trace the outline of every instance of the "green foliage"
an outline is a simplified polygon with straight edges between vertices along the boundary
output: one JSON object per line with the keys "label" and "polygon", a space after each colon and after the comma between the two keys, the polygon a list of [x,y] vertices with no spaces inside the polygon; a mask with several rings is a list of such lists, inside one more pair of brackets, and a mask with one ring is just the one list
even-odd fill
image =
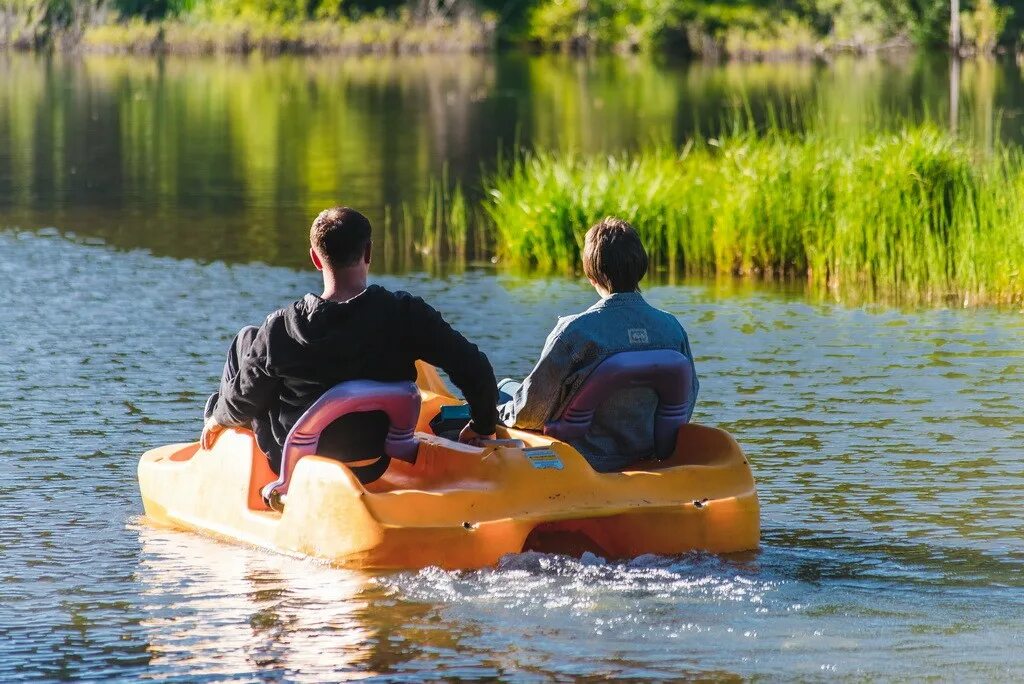
{"label": "green foliage", "polygon": [[813,14],[819,25],[824,24],[829,34],[839,42],[852,45],[869,45],[881,43],[886,37],[898,32],[900,27],[892,22],[892,18],[879,0],[814,0],[812,6]]}
{"label": "green foliage", "polygon": [[716,49],[716,44],[727,41],[727,34],[772,36],[784,33],[777,28],[799,21],[793,13],[779,6],[763,7],[757,2],[737,2],[729,0],[708,3],[697,0],[539,0],[529,16],[529,38],[539,43],[574,49],[588,49],[594,47],[609,47],[620,50],[646,50],[660,47],[697,52],[708,52]]}
{"label": "green foliage", "polygon": [[607,47],[623,50],[644,49],[655,47],[664,34],[679,23],[680,5],[672,0],[541,0],[532,10],[529,17],[529,38],[541,43],[574,48]]}
{"label": "green foliage", "polygon": [[808,55],[818,52],[821,39],[807,23],[792,15],[788,15],[783,18],[770,21],[756,28],[746,28],[742,26],[730,26],[723,32],[725,53],[735,56]]}
{"label": "green foliage", "polygon": [[24,47],[43,47],[57,43],[75,43],[87,25],[93,22],[98,12],[104,5],[103,0],[0,0],[0,45],[7,44],[20,45]]}
{"label": "green foliage", "polygon": [[948,37],[950,6],[948,0],[877,0],[884,10],[892,17],[897,25],[903,27],[908,32],[914,43],[924,46],[946,45]]}
{"label": "green foliage", "polygon": [[950,15],[948,0],[797,0],[773,2],[758,0],[549,0],[538,0],[528,15],[528,37],[538,43],[574,49],[601,47],[624,49],[650,49],[656,47],[685,47],[696,53],[764,54],[816,52],[820,46],[867,48],[904,35],[926,45],[945,43]]}
{"label": "green foliage", "polygon": [[341,16],[342,4],[339,0],[194,0],[195,5],[192,11],[196,16],[213,20],[259,19],[274,23],[304,21],[313,19],[334,18]]}
{"label": "green foliage", "polygon": [[413,21],[406,17],[367,16],[355,21],[326,20],[274,23],[262,16],[231,19],[226,18],[206,21],[172,20],[145,22],[137,18],[112,24],[93,26],[85,32],[82,42],[89,51],[104,53],[139,54],[166,53],[193,54],[247,53],[257,51],[266,54],[278,54],[283,52],[355,54],[389,52],[413,53],[468,52],[484,49],[491,44],[491,27],[483,22],[466,19]]}
{"label": "green foliage", "polygon": [[985,54],[993,52],[1013,12],[1012,8],[1004,8],[999,6],[992,0],[977,0],[973,10],[960,13],[964,42],[979,52]]}
{"label": "green foliage", "polygon": [[[290,30],[290,25],[324,20],[343,21],[368,17],[409,17],[418,21],[500,15],[499,35],[515,40],[526,39],[542,45],[578,50],[607,49],[626,51],[665,49],[706,55],[729,54],[745,56],[816,53],[829,48],[868,48],[905,35],[922,45],[945,44],[949,23],[949,0],[526,0],[514,3],[491,0],[0,0],[0,42],[12,43],[12,33],[33,45],[82,36],[84,27],[112,14],[127,24],[134,20],[151,21],[178,18],[194,25],[204,22]],[[966,0],[963,22],[966,39],[981,51],[990,51],[1007,27],[1013,0]],[[1024,27],[1020,22],[1008,26],[1016,36]]]}
{"label": "green foliage", "polygon": [[581,240],[587,226],[607,215],[622,216],[638,229],[658,265],[687,273],[806,277],[812,285],[844,294],[867,290],[911,299],[1004,302],[1024,302],[1024,195],[1024,160],[1019,149],[1000,149],[993,158],[975,161],[971,149],[935,127],[923,126],[892,134],[867,134],[850,141],[814,134],[796,136],[778,131],[761,136],[743,132],[678,150],[657,147],[632,156],[590,157],[536,153],[519,159],[490,180],[487,209],[503,261],[548,270],[577,270]]}
{"label": "green foliage", "polygon": [[145,20],[151,20],[163,18],[167,16],[175,16],[185,14],[194,9],[195,0],[114,0],[113,6],[121,17],[128,18],[139,18]]}

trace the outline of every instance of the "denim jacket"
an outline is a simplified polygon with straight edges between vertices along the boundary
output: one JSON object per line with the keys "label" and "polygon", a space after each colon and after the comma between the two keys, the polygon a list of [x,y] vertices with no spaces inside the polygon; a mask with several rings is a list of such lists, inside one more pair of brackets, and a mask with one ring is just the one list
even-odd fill
{"label": "denim jacket", "polygon": [[[537,364],[510,400],[498,407],[501,423],[523,429],[538,430],[561,413],[592,371],[606,358],[618,352],[669,349],[679,351],[693,362],[687,335],[679,321],[672,315],[649,305],[638,292],[611,294],[580,314],[561,318],[547,339]],[[653,427],[658,398],[652,390],[644,388],[628,388],[615,393],[597,409],[589,434],[573,444],[595,469],[601,472],[618,470],[654,454]],[[699,385],[695,373],[692,397],[695,402]],[[687,411],[687,421],[694,410],[692,402]]]}

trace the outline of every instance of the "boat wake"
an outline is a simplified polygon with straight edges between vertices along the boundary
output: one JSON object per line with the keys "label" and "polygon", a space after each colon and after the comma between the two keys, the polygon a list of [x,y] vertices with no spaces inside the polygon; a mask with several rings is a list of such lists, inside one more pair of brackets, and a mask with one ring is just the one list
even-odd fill
{"label": "boat wake", "polygon": [[743,602],[755,605],[763,603],[768,595],[780,585],[779,581],[759,577],[756,563],[702,553],[671,557],[648,554],[626,561],[610,561],[588,552],[578,558],[534,552],[505,555],[496,568],[473,571],[446,571],[436,568],[428,568],[415,573],[400,573],[374,578],[379,585],[406,598],[454,603],[494,602],[507,608],[522,607],[529,612],[536,608],[547,610],[564,607],[590,610],[612,602],[635,603],[638,599],[709,602]]}

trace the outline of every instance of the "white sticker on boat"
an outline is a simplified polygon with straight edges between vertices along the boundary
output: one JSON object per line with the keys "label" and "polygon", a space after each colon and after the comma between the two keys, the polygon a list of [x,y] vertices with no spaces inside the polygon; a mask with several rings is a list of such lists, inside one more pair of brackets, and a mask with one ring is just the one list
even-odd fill
{"label": "white sticker on boat", "polygon": [[534,468],[541,469],[552,469],[563,470],[563,464],[555,452],[548,448],[541,447],[525,449],[524,453]]}

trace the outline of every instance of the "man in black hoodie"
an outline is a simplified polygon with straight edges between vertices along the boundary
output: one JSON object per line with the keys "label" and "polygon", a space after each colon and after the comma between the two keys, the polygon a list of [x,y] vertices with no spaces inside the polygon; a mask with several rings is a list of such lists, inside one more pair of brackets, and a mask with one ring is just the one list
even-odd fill
{"label": "man in black hoodie", "polygon": [[[386,382],[413,381],[416,377],[415,361],[420,359],[443,369],[468,400],[472,420],[460,434],[460,441],[471,442],[493,436],[497,418],[497,390],[493,370],[485,355],[452,327],[428,303],[405,292],[391,292],[377,285],[366,286],[371,256],[371,227],[367,217],[345,206],[323,210],[310,229],[310,257],[315,267],[323,273],[324,290],[322,296],[311,294],[271,314],[261,326],[243,328],[231,345],[218,393],[208,400],[201,445],[208,450],[225,427],[252,427],[260,448],[267,454],[272,470],[279,472],[283,443],[294,424],[321,395],[340,382],[359,379]],[[366,429],[349,431],[357,441]]]}

